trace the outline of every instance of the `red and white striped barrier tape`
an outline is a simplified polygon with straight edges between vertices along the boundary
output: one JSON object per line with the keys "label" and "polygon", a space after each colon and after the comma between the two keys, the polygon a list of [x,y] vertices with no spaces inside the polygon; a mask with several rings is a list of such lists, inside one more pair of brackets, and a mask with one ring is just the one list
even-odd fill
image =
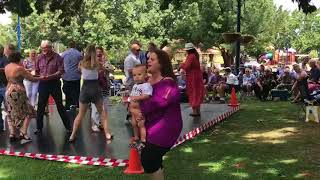
{"label": "red and white striped barrier tape", "polygon": [[240,109],[240,106],[236,106],[238,107],[233,107],[231,110],[224,113],[220,115],[214,119],[201,125],[201,126],[194,129],[188,133],[180,137],[172,148],[174,148],[183,143],[187,141],[192,139],[204,131],[215,125],[224,120],[228,117],[235,113],[236,112]]}
{"label": "red and white striped barrier tape", "polygon": [[[20,157],[25,157],[34,159],[54,161],[70,163],[78,164],[83,165],[106,166],[109,167],[120,167],[127,166],[128,164],[128,160],[117,159],[113,159],[101,157],[100,158],[90,157],[77,156],[59,155],[55,155],[41,154],[31,153],[17,152],[5,150],[0,150],[0,155],[4,155]],[[174,148],[182,144],[187,141],[192,139],[198,135],[202,132],[222,121],[240,109],[239,105],[238,107],[231,108],[231,111],[226,112],[212,120],[212,121],[207,122],[199,127],[180,137],[177,141],[173,147]]]}
{"label": "red and white striped barrier tape", "polygon": [[62,162],[78,164],[85,165],[105,166],[111,167],[115,167],[126,166],[128,162],[128,160],[115,159],[111,159],[102,157],[100,158],[88,157],[76,156],[58,155],[38,154],[32,153],[16,152],[5,150],[0,150],[0,155],[4,155],[20,157],[26,157],[34,159],[45,160]]}

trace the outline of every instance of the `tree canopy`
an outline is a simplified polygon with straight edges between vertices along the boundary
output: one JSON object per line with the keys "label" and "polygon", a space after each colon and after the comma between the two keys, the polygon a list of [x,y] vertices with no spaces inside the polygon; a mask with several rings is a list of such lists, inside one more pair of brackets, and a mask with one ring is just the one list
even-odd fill
{"label": "tree canopy", "polygon": [[[82,48],[89,43],[95,43],[108,49],[110,59],[122,60],[128,54],[128,43],[134,39],[139,39],[145,46],[150,40],[160,45],[162,41],[180,42],[190,41],[205,48],[220,46],[224,42],[221,34],[225,32],[236,32],[236,8],[237,4],[235,0],[222,1],[218,0],[177,0],[173,1],[159,0],[74,0],[66,1],[38,0],[28,0],[31,10],[31,14],[21,18],[22,38],[22,48],[37,48],[42,40],[45,39],[66,44],[71,40],[76,41]],[[319,28],[320,20],[316,12],[307,15],[299,11],[291,13],[280,8],[276,8],[272,0],[260,0],[258,4],[253,0],[246,0],[242,8],[241,33],[255,36],[255,41],[244,48],[248,53],[256,56],[265,51],[265,47],[272,45],[279,49],[291,45],[305,53],[312,48],[320,48],[320,44],[317,39],[320,35]],[[11,28],[6,28],[6,33],[10,29],[10,37],[2,38],[2,41],[9,41],[13,39],[12,32],[17,28],[14,22]],[[17,16],[12,16],[15,23]],[[4,1],[8,3],[14,1]],[[64,13],[69,13],[68,17]]]}

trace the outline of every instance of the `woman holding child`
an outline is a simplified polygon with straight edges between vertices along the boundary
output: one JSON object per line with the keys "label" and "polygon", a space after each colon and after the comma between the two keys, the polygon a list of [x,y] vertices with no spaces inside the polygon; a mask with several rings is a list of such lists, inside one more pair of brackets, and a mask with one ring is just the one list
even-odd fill
{"label": "woman holding child", "polygon": [[[144,168],[145,172],[151,174],[152,179],[164,179],[162,161],[163,156],[168,152],[175,143],[180,135],[182,128],[182,119],[180,105],[180,91],[175,81],[175,77],[170,59],[167,53],[161,50],[156,50],[151,53],[148,62],[148,73],[151,74],[149,81],[153,90],[152,95],[147,99],[140,102],[141,113],[138,113],[136,117],[138,121],[141,120],[145,120],[146,135],[146,144],[141,153],[141,161]],[[135,101],[134,97],[129,101]]]}

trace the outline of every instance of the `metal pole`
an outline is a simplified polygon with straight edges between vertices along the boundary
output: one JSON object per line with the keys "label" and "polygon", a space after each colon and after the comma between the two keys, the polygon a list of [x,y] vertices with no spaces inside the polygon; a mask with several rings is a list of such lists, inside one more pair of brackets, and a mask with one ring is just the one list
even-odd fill
{"label": "metal pole", "polygon": [[[236,71],[237,75],[239,74],[240,58],[240,40],[239,38],[236,42]],[[241,0],[236,0],[238,1],[237,5],[238,3],[237,10],[237,32],[240,33],[241,31],[241,5],[242,7],[241,2]]]}
{"label": "metal pole", "polygon": [[17,40],[18,50],[20,53],[21,49],[21,29],[20,22],[20,18],[18,15],[18,22],[16,30],[17,28]]}

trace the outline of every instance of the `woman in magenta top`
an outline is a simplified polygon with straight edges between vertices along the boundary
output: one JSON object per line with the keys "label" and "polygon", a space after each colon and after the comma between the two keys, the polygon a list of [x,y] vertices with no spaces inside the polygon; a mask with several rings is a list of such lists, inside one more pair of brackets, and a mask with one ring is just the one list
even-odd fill
{"label": "woman in magenta top", "polygon": [[175,143],[180,135],[182,128],[182,119],[180,105],[180,92],[175,79],[171,62],[167,53],[161,50],[156,50],[151,53],[148,62],[148,71],[151,75],[149,81],[153,88],[153,94],[151,98],[140,103],[140,107],[142,112],[141,117],[146,119],[145,124],[147,132],[147,140],[146,147],[141,150],[141,159],[145,172],[151,174],[153,179],[163,179],[163,173],[162,158],[171,148]]}
{"label": "woman in magenta top", "polygon": [[186,81],[187,79],[186,88],[187,94],[189,99],[189,103],[192,108],[193,112],[189,115],[192,116],[200,116],[200,106],[203,101],[205,91],[204,90],[203,77],[202,72],[200,66],[199,55],[195,47],[192,43],[188,43],[185,45],[185,49],[187,52],[187,57],[184,63],[181,64],[181,68],[185,70],[186,72]]}

